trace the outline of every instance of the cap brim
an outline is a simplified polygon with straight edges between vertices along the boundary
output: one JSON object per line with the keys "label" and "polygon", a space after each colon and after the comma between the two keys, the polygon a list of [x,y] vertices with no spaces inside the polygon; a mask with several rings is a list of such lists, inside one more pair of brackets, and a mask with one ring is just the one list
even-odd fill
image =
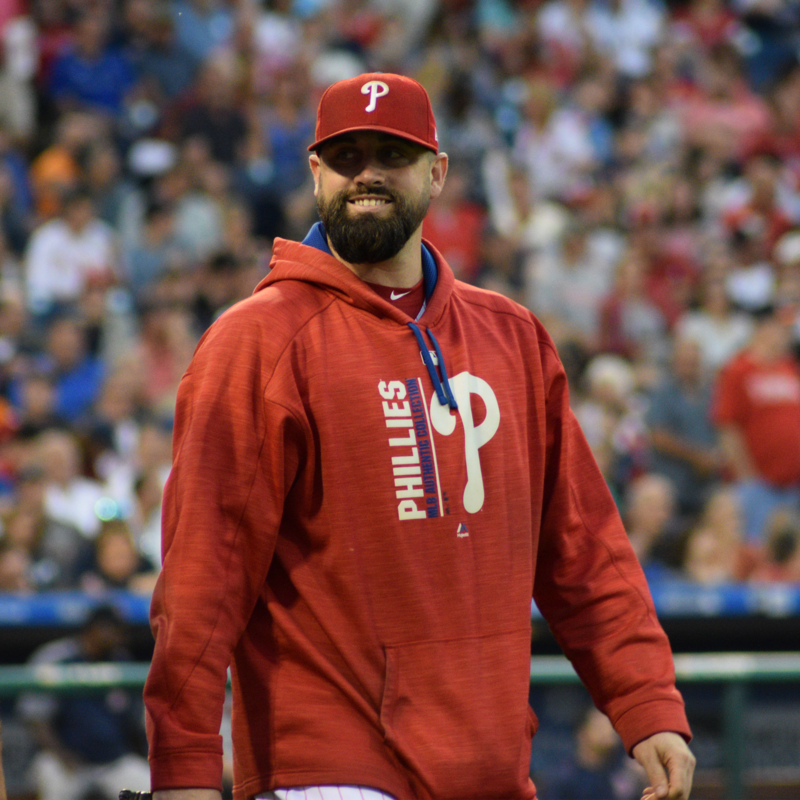
{"label": "cap brim", "polygon": [[392,128],[379,126],[356,126],[344,129],[316,141],[308,147],[308,151],[317,151],[322,145],[331,140],[348,133],[362,131],[373,131],[386,133],[408,141],[412,141],[437,154],[439,152],[438,147],[431,144],[423,139],[411,136],[404,132]]}

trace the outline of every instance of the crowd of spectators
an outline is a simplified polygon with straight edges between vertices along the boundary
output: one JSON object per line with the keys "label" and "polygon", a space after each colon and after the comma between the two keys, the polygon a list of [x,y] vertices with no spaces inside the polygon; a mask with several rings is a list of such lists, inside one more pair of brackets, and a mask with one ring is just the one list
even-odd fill
{"label": "crowd of spectators", "polygon": [[306,159],[319,95],[331,81],[370,70],[398,71],[417,77],[430,92],[451,170],[443,195],[432,207],[423,230],[462,279],[517,298],[546,322],[568,370],[575,410],[629,526],[632,539],[652,580],[668,577],[703,583],[751,580],[800,580],[800,316],[800,2],[768,0],[222,0],[4,0],[0,9],[0,591],[26,592],[59,589],[148,591],[159,568],[159,496],[169,470],[172,412],[177,385],[201,334],[224,309],[248,295],[266,272],[274,236],[301,238],[317,217]]}

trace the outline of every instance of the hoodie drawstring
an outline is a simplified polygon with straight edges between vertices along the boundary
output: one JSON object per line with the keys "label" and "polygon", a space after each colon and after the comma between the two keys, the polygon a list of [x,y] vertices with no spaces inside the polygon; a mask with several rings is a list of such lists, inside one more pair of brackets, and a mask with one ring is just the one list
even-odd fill
{"label": "hoodie drawstring", "polygon": [[432,332],[427,328],[427,332],[435,351],[441,373],[441,378],[437,371],[427,345],[420,329],[414,322],[407,322],[418,342],[423,360],[425,364],[435,389],[439,403],[443,406],[448,405],[453,410],[457,410],[458,406],[450,386],[442,352],[438,343]]}

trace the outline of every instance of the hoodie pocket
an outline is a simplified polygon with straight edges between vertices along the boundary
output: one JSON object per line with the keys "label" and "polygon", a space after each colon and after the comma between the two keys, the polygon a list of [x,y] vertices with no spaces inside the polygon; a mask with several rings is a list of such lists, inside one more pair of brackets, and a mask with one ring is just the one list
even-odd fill
{"label": "hoodie pocket", "polygon": [[386,678],[380,715],[386,740],[427,795],[442,800],[458,800],[529,797],[530,742],[538,724],[528,704],[530,649],[530,630],[502,634],[454,640],[423,642],[386,647]]}

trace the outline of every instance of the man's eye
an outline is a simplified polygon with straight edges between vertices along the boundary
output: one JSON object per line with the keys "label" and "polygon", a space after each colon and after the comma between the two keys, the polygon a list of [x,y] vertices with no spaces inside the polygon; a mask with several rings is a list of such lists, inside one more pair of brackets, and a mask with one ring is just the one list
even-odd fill
{"label": "man's eye", "polygon": [[382,155],[385,161],[392,162],[407,160],[408,156],[404,151],[394,148],[389,148],[383,151]]}

